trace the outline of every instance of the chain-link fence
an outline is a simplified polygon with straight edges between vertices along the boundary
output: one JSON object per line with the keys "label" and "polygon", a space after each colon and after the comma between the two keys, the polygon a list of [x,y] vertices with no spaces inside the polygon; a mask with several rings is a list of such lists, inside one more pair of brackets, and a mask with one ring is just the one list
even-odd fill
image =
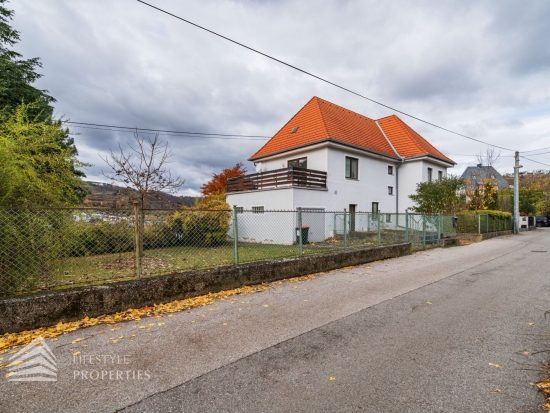
{"label": "chain-link fence", "polygon": [[465,233],[476,233],[480,234],[485,233],[509,230],[513,230],[513,220],[512,216],[502,214],[494,215],[496,214],[478,213],[462,213],[458,215],[458,232]]}
{"label": "chain-link fence", "polygon": [[[23,293],[89,285],[260,261],[289,258],[352,249],[411,242],[416,249],[436,245],[440,238],[452,236],[456,234],[456,219],[450,216],[433,215],[373,213],[340,211],[329,212],[319,209],[300,209],[293,211],[265,211],[261,208],[224,210],[198,210],[194,208],[174,210],[109,209],[87,208],[28,210],[14,209],[0,209],[0,298]],[[503,225],[489,221],[484,227],[498,231]]]}

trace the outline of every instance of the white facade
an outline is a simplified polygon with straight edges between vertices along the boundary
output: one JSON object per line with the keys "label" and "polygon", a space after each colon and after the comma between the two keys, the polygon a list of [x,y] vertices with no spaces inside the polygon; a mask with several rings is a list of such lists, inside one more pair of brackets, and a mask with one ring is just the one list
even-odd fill
{"label": "white facade", "polygon": [[[447,174],[445,162],[423,156],[415,159],[398,160],[390,157],[332,143],[324,143],[297,150],[289,151],[282,154],[270,156],[257,163],[257,171],[266,172],[287,167],[289,160],[307,157],[307,169],[327,172],[327,189],[286,187],[280,188],[267,188],[249,191],[227,193],[227,203],[250,211],[254,207],[262,207],[266,210],[294,210],[299,207],[306,209],[321,209],[325,211],[337,211],[350,210],[353,205],[356,211],[373,212],[373,203],[378,203],[378,210],[383,213],[401,213],[414,205],[408,196],[416,192],[417,183],[428,180],[428,171],[431,167],[432,180],[439,179],[439,172],[444,178]],[[358,160],[358,179],[346,179],[346,157],[351,157]],[[389,174],[388,166],[393,168]]]}

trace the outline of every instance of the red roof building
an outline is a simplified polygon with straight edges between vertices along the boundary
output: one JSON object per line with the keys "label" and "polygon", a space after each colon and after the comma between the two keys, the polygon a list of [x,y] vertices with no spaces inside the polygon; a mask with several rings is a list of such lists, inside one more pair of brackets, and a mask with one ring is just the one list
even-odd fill
{"label": "red roof building", "polygon": [[[250,210],[258,214],[265,210],[294,210],[299,207],[311,210],[363,212],[384,212],[388,223],[396,224],[390,214],[401,213],[414,205],[409,196],[415,193],[418,183],[443,178],[455,163],[394,114],[377,120],[369,118],[314,96],[310,101],[291,118],[277,133],[248,159],[255,163],[257,173],[228,180],[226,191],[228,203],[244,210]],[[313,231],[315,238],[324,239],[325,233],[319,229]],[[254,232],[249,239],[257,239],[260,235]]]}
{"label": "red roof building", "polygon": [[395,115],[375,120],[349,110],[314,96],[306,105],[283,126],[266,144],[250,157],[249,161],[257,161],[266,157],[324,142],[332,142],[354,147],[370,152],[400,159],[423,156],[430,156],[454,165],[454,161],[443,154]]}

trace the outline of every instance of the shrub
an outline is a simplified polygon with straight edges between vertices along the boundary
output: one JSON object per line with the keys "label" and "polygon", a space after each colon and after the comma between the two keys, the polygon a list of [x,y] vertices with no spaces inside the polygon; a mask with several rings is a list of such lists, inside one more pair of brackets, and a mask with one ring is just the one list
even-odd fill
{"label": "shrub", "polygon": [[185,245],[208,246],[214,246],[223,244],[227,242],[227,235],[230,229],[231,213],[228,206],[225,202],[223,195],[207,197],[195,206],[191,207],[185,207],[173,214],[167,221],[167,223],[174,234],[180,234],[181,240]]}
{"label": "shrub", "polygon": [[481,216],[484,223],[490,220],[491,224],[490,228],[501,230],[508,229],[509,224],[513,215],[507,212],[490,210],[478,210],[476,214],[474,211],[463,211],[457,214],[458,221],[457,226],[457,233],[477,233],[478,231],[479,216]]}

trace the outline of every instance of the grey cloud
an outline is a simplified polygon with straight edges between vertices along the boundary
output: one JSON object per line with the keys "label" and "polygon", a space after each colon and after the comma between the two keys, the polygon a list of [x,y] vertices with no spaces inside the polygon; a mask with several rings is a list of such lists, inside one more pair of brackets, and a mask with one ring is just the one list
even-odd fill
{"label": "grey cloud", "polygon": [[[532,136],[532,142],[543,142],[550,127],[547,104],[550,87],[544,76],[548,67],[548,6],[531,6],[498,0],[434,2],[322,1],[263,2],[247,0],[229,2],[218,0],[185,3],[159,0],[152,3],[373,98],[459,132],[512,148],[521,136]],[[57,99],[56,112],[76,121],[159,129],[261,135],[273,135],[313,94],[375,119],[393,112],[308,77],[135,2],[102,2],[50,0],[46,2],[22,0],[10,4],[16,11],[14,26],[23,34],[18,49],[27,57],[41,56],[44,76],[36,85],[49,90]],[[215,172],[249,158],[264,142],[167,137],[177,157],[171,168],[188,180],[183,190],[192,193]],[[87,175],[98,178],[102,163],[97,155],[131,139],[131,134],[73,128],[82,159],[94,164]],[[410,125],[443,151],[474,155],[485,147],[403,117]],[[456,169],[468,164],[465,159]],[[503,170],[511,167],[504,161]]]}

